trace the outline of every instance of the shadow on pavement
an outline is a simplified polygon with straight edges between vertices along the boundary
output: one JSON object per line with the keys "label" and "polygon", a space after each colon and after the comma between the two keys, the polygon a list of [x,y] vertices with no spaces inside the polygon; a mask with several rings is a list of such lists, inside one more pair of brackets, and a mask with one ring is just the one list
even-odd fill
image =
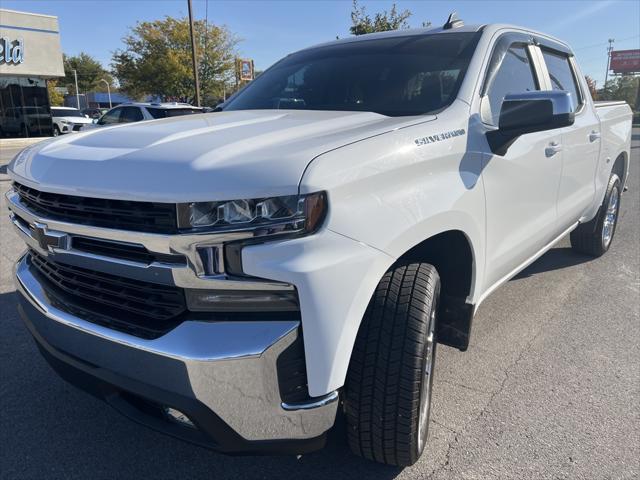
{"label": "shadow on pavement", "polygon": [[595,258],[575,252],[569,247],[558,247],[550,250],[528,267],[511,279],[516,280],[530,277],[537,274],[565,268],[588,262]]}

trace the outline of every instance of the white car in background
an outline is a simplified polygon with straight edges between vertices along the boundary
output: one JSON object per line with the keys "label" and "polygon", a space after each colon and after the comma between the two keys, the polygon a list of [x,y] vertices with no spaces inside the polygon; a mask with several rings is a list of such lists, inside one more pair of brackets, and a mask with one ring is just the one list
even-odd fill
{"label": "white car in background", "polygon": [[72,132],[78,132],[85,125],[92,123],[92,119],[83,114],[80,110],[70,107],[52,107],[51,112],[53,124],[53,135],[56,136]]}
{"label": "white car in background", "polygon": [[194,114],[195,113],[203,113],[202,108],[196,107],[186,103],[144,103],[132,103],[122,104],[111,109],[104,114],[95,122],[88,122],[91,124],[82,128],[83,131],[98,127],[125,123],[129,123],[142,121]]}

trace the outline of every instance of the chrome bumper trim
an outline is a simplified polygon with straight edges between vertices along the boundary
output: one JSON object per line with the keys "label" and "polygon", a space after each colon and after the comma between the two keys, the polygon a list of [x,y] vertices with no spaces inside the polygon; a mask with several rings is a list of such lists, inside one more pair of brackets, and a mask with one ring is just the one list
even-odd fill
{"label": "chrome bumper trim", "polygon": [[286,405],[281,402],[278,384],[276,362],[279,355],[298,337],[300,321],[255,321],[221,322],[185,321],[162,337],[152,340],[142,339],[85,321],[51,305],[46,292],[31,272],[26,255],[16,264],[15,273],[19,292],[33,308],[23,318],[30,330],[53,347],[106,371],[110,371],[157,388],[193,397],[205,405],[246,440],[286,440],[315,438],[333,427],[337,410],[337,392],[331,392],[324,397],[299,405]]}
{"label": "chrome bumper trim", "polygon": [[[220,246],[228,242],[245,239],[251,236],[247,231],[235,231],[219,233],[202,233],[167,235],[105,228],[64,222],[41,217],[32,212],[21,200],[17,192],[11,190],[5,195],[13,224],[18,234],[30,248],[45,256],[49,256],[59,262],[107,273],[145,281],[187,288],[223,290],[294,290],[292,285],[275,281],[254,279],[239,279],[222,274],[213,276],[205,276],[202,261],[195,247]],[[147,264],[84,252],[73,248],[72,241],[63,247],[50,245],[43,248],[27,226],[37,224],[48,231],[72,237],[76,236],[144,246],[150,253],[169,255],[174,254],[183,255],[187,260],[187,265],[158,262]]]}
{"label": "chrome bumper trim", "polygon": [[289,411],[308,410],[314,409],[326,406],[331,404],[335,402],[339,399],[339,395],[337,391],[333,391],[328,394],[321,397],[316,398],[312,401],[300,403],[288,403],[282,402],[281,406],[285,410]]}

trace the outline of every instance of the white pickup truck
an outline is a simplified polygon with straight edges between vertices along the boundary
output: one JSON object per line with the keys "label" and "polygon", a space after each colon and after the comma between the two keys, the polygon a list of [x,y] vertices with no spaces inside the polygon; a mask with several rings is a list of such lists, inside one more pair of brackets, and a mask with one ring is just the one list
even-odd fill
{"label": "white pickup truck", "polygon": [[632,113],[625,103],[595,104],[569,46],[538,32],[506,25],[465,26],[453,18],[440,28],[389,32],[345,39],[302,50],[277,62],[217,112],[105,128],[41,143],[22,151],[7,168],[14,187],[7,195],[12,221],[29,248],[16,267],[20,314],[45,358],[66,379],[100,397],[131,418],[172,435],[225,452],[273,452],[304,453],[322,447],[338,415],[345,415],[348,440],[355,454],[386,464],[411,465],[422,455],[427,438],[436,342],[467,350],[475,310],[493,290],[527,266],[568,233],[574,250],[598,257],[610,249],[628,170]]}

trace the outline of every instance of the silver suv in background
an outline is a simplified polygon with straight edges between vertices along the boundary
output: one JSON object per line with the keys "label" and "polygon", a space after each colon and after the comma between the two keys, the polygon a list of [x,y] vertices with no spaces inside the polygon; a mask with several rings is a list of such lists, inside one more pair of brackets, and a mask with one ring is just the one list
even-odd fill
{"label": "silver suv in background", "polygon": [[174,103],[134,103],[122,104],[109,110],[94,123],[87,125],[82,128],[83,131],[92,128],[117,124],[127,123],[186,115],[198,113],[202,113],[202,109],[186,103]]}

